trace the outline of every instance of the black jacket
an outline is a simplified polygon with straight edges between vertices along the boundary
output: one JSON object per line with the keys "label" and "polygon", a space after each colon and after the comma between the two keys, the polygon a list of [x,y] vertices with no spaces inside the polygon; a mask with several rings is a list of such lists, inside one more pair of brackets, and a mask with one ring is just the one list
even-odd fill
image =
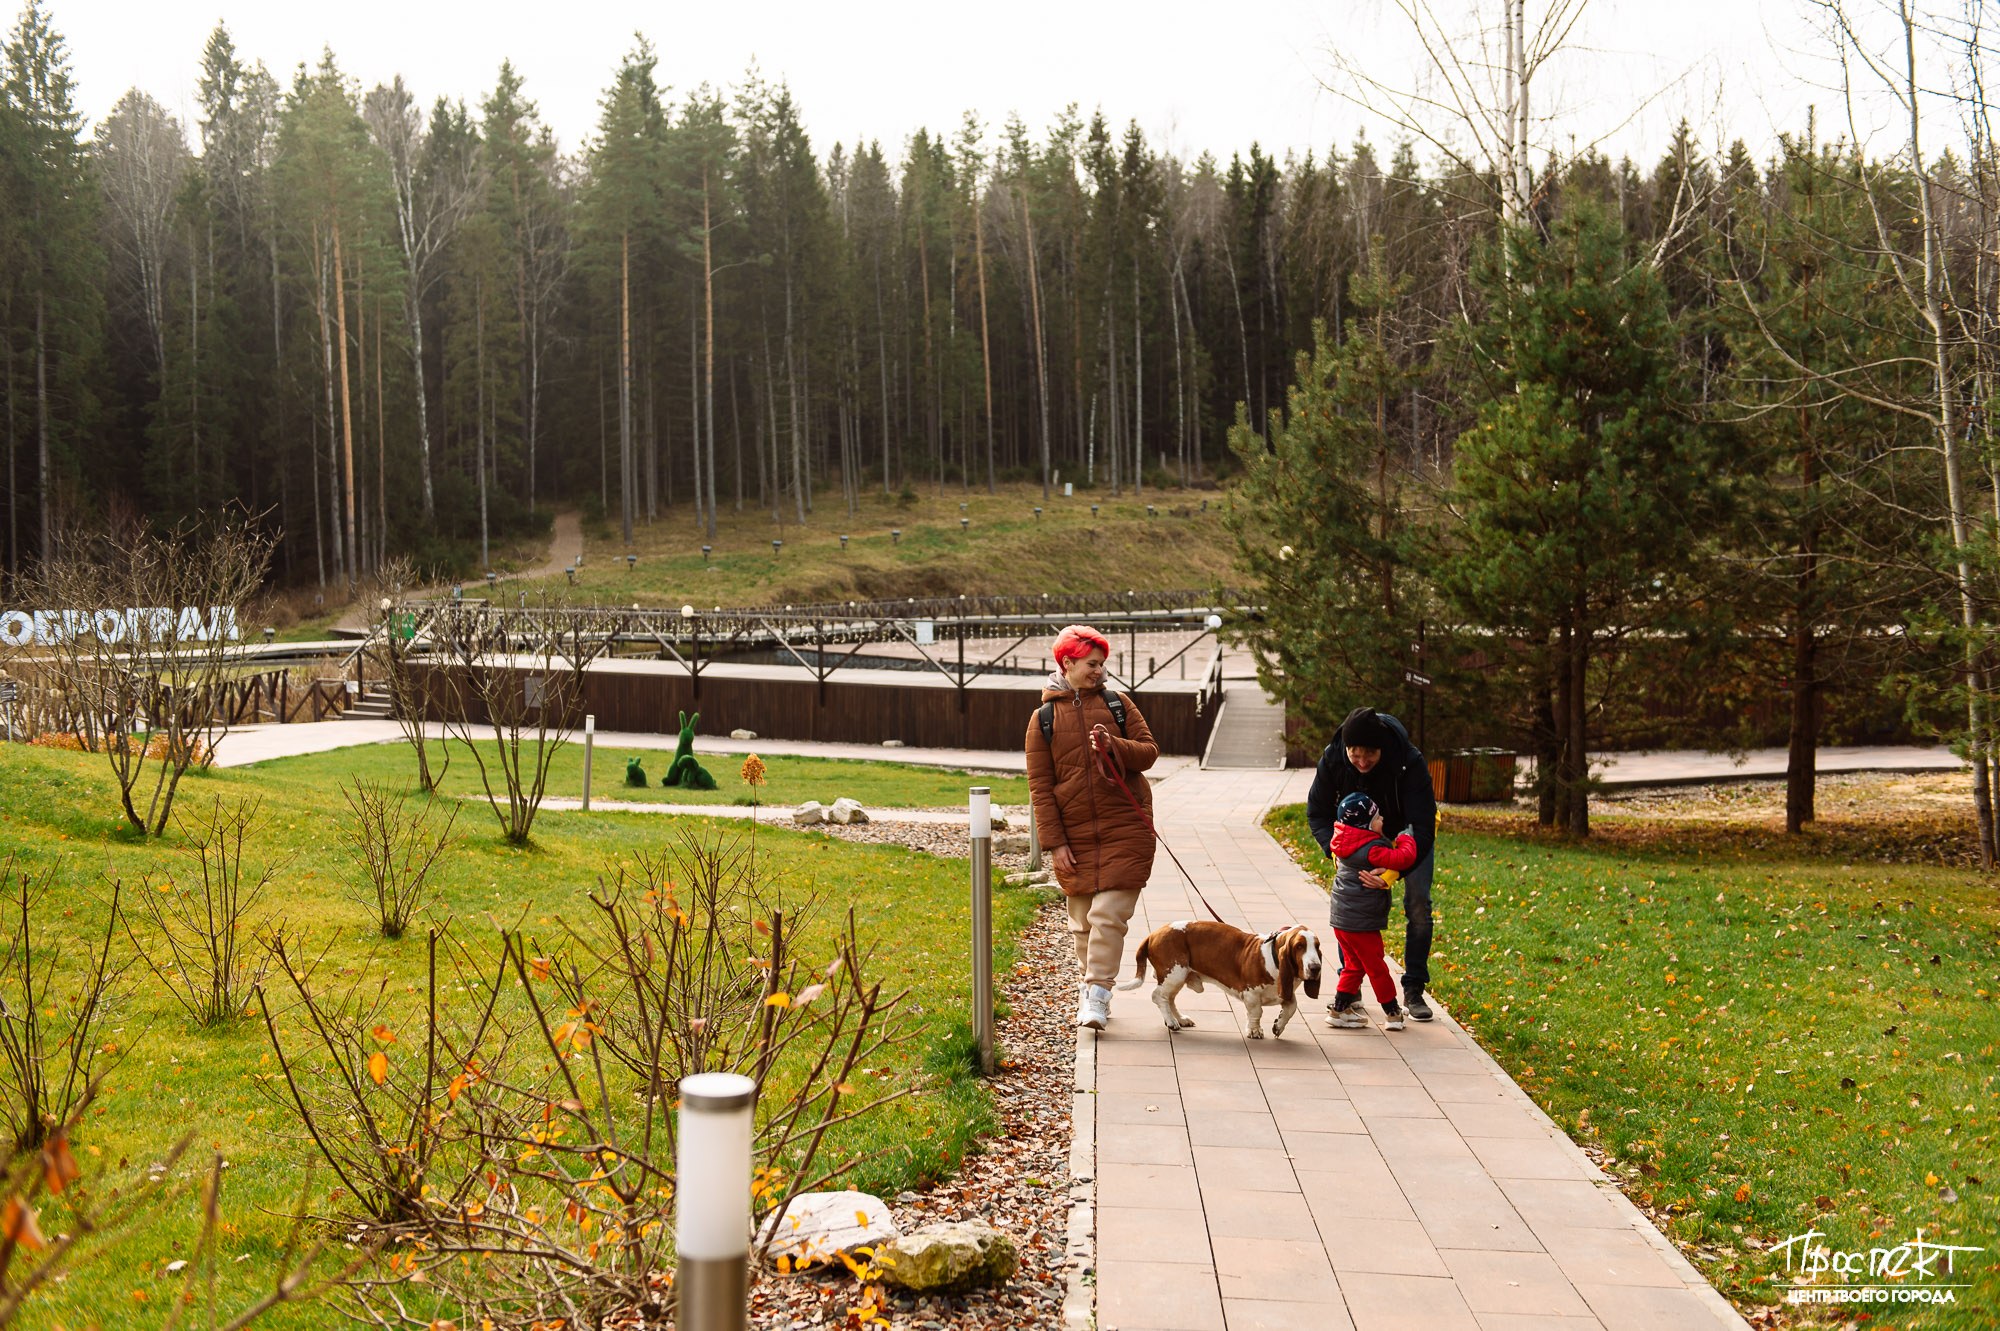
{"label": "black jacket", "polygon": [[1436,833],[1436,801],[1428,765],[1400,720],[1387,713],[1377,712],[1393,733],[1395,742],[1383,750],[1381,759],[1365,777],[1348,762],[1344,748],[1336,741],[1325,748],[1307,799],[1307,817],[1313,835],[1324,851],[1330,852],[1339,802],[1346,794],[1364,790],[1383,812],[1385,830],[1410,829],[1417,844],[1419,870],[1428,872]]}

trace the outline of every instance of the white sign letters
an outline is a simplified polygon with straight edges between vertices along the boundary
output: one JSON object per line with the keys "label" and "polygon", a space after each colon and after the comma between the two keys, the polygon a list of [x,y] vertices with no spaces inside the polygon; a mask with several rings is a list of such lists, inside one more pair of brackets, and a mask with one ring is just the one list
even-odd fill
{"label": "white sign letters", "polygon": [[0,647],[48,646],[89,637],[108,644],[130,644],[140,649],[176,641],[233,641],[241,638],[234,606],[216,606],[207,608],[144,608],[81,610],[11,610],[0,612]]}

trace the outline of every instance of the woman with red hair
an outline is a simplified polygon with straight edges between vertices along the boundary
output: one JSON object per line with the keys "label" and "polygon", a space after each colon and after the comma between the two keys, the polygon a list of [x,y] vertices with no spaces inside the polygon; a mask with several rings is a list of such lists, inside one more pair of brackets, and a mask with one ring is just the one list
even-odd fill
{"label": "woman with red hair", "polygon": [[1155,841],[1150,821],[1151,791],[1142,773],[1155,763],[1159,751],[1145,720],[1129,695],[1119,695],[1116,710],[1104,690],[1109,641],[1088,626],[1073,625],[1060,632],[1052,648],[1056,666],[1042,693],[1043,705],[1031,716],[1026,735],[1027,768],[1041,844],[1051,853],[1057,880],[1067,900],[1070,929],[1083,975],[1077,1024],[1102,1030],[1109,1020],[1110,988],[1117,975],[1128,924],[1152,869]]}

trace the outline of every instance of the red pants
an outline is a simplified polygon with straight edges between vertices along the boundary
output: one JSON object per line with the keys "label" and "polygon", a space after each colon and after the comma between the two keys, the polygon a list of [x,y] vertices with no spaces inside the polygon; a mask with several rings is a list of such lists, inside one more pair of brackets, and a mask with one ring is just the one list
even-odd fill
{"label": "red pants", "polygon": [[1385,960],[1383,938],[1380,932],[1352,932],[1335,928],[1334,933],[1342,965],[1336,982],[1336,993],[1360,995],[1363,971],[1370,979],[1378,1003],[1386,1005],[1396,1000],[1398,992]]}

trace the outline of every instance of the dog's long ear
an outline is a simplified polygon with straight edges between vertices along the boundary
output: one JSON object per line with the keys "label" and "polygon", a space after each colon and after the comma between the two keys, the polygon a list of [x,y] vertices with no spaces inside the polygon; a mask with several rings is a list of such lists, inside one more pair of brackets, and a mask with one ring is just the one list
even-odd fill
{"label": "dog's long ear", "polygon": [[1295,1005],[1295,993],[1299,978],[1299,962],[1296,936],[1282,937],[1274,941],[1273,949],[1277,960],[1281,1005],[1289,1009]]}
{"label": "dog's long ear", "polygon": [[[1308,999],[1317,1000],[1320,993],[1321,975],[1324,967],[1319,971],[1307,970],[1305,974],[1304,989]],[[1301,929],[1295,940],[1295,945],[1302,969],[1307,951],[1315,946],[1315,940],[1309,931]]]}

